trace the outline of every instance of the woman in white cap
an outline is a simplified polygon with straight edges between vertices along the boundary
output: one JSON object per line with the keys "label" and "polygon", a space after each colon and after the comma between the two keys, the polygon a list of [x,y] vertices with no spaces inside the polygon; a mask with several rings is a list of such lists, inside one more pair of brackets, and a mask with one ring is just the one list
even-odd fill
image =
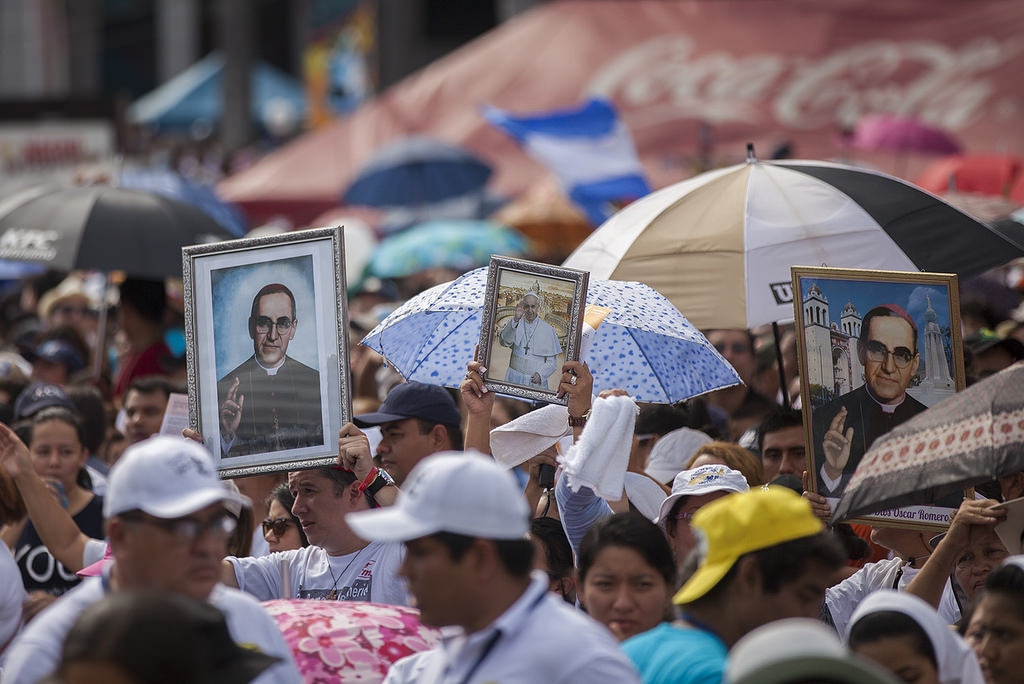
{"label": "woman in white cap", "polygon": [[952,630],[931,606],[915,595],[889,590],[879,590],[865,599],[853,614],[847,638],[848,645],[855,653],[874,661],[892,672],[902,681],[923,684],[983,684],[984,680],[976,657],[966,642]]}

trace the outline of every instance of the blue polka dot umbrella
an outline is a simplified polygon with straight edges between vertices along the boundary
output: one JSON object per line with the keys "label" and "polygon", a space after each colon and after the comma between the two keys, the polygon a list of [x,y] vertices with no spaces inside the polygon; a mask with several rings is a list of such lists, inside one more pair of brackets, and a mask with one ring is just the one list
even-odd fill
{"label": "blue polka dot umbrella", "polygon": [[[582,357],[594,375],[594,391],[623,388],[638,402],[673,403],[741,382],[735,370],[668,300],[643,283],[589,279]],[[457,388],[479,341],[487,277],[487,267],[476,269],[451,282],[438,285],[414,297],[393,312],[363,339],[362,343],[379,352],[405,379]]]}

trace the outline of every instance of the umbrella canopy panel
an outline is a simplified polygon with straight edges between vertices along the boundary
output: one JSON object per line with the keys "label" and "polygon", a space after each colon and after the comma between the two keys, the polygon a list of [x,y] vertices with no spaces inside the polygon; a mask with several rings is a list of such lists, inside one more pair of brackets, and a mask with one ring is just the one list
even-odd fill
{"label": "umbrella canopy panel", "polygon": [[856,125],[853,138],[853,146],[870,151],[915,152],[930,154],[954,154],[961,151],[961,145],[951,134],[913,118],[891,114],[870,114],[861,118]]}
{"label": "umbrella canopy panel", "polygon": [[217,222],[196,207],[153,194],[107,186],[73,186],[45,185],[28,188],[0,200],[0,258],[42,264],[55,269],[123,270],[132,276],[157,279],[181,276],[182,261],[181,248],[190,245],[227,239],[231,237]]}
{"label": "umbrella canopy panel", "polygon": [[945,157],[934,162],[926,167],[915,180],[915,184],[931,192],[943,194],[949,191],[976,193],[998,196],[1006,196],[1024,165],[1024,159],[1010,155],[990,154],[966,154]]}
{"label": "umbrella canopy panel", "polygon": [[413,207],[432,204],[481,191],[492,173],[491,166],[465,149],[433,139],[411,135],[389,145],[374,156],[344,193],[343,200],[346,204],[380,207]]}
{"label": "umbrella canopy panel", "polygon": [[369,274],[381,278],[399,278],[432,268],[449,268],[462,272],[487,264],[492,255],[521,256],[527,251],[527,240],[515,230],[490,221],[451,220],[447,221],[429,221],[386,238],[378,245],[369,265]]}
{"label": "umbrella canopy panel", "polygon": [[590,271],[593,277],[644,282],[663,294],[699,328],[744,328],[793,319],[790,267],[794,265],[843,267],[900,271],[932,271],[974,275],[1024,254],[1024,229],[1003,235],[910,183],[880,173],[826,162],[753,162],[706,173],[650,194],[619,211],[588,238],[563,264],[568,267]]}
{"label": "umbrella canopy panel", "polygon": [[[585,340],[582,355],[594,377],[594,391],[622,388],[638,401],[672,403],[741,382],[734,369],[669,301],[642,283],[591,280],[588,285],[587,304],[609,310],[590,340]],[[378,351],[407,379],[457,388],[465,374],[465,364],[472,359],[479,338],[488,269],[479,268],[450,283],[440,284],[407,301],[365,337],[362,343]]]}

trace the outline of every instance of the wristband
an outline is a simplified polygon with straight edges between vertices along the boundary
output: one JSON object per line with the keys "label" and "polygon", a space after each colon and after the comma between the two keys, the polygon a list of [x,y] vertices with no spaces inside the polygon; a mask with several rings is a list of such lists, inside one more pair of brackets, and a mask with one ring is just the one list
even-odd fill
{"label": "wristband", "polygon": [[568,416],[568,425],[571,427],[584,427],[586,424],[590,414],[592,410],[588,409],[584,414],[578,417],[572,416],[570,413]]}
{"label": "wristband", "polygon": [[373,467],[369,472],[366,478],[358,485],[358,491],[361,493],[367,490],[378,477],[379,471],[377,467]]}
{"label": "wristband", "polygon": [[371,484],[367,486],[365,490],[371,497],[375,497],[380,490],[387,486],[394,485],[394,481],[386,471],[382,469],[377,469],[377,474],[376,478]]}

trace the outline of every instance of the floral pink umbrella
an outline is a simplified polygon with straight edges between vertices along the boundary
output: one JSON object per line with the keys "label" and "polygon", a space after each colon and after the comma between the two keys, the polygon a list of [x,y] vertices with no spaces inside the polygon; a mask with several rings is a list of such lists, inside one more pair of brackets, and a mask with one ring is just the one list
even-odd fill
{"label": "floral pink umbrella", "polygon": [[391,664],[399,659],[433,647],[438,641],[438,631],[420,624],[418,610],[409,607],[350,601],[321,601],[296,599],[266,601],[263,606],[277,623],[292,651],[294,660],[305,682],[382,682]]}

